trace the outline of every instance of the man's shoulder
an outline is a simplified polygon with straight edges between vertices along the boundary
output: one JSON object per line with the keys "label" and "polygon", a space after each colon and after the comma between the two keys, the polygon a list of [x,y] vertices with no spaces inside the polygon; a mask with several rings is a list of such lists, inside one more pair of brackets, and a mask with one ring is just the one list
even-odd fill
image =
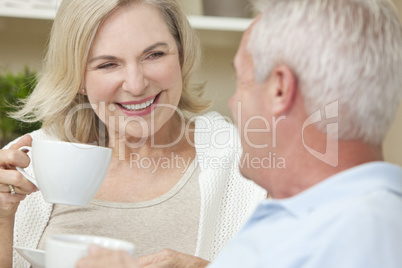
{"label": "man's shoulder", "polygon": [[307,218],[305,223],[310,222],[314,227],[324,243],[329,242],[334,239],[350,244],[359,245],[369,237],[373,240],[386,242],[392,240],[396,237],[400,239],[402,247],[402,213],[397,213],[402,210],[402,197],[398,194],[387,189],[379,189],[362,195],[337,201],[338,202],[321,207]]}
{"label": "man's shoulder", "polygon": [[383,226],[396,224],[401,226],[400,231],[402,236],[402,213],[394,213],[397,211],[402,211],[402,198],[399,194],[388,189],[378,189],[376,190],[350,200],[345,200],[342,205],[343,209],[339,217],[347,222],[355,222],[358,224],[363,224],[366,226],[372,225],[372,227],[379,225]]}
{"label": "man's shoulder", "polygon": [[372,224],[383,224],[387,222],[400,221],[402,227],[402,214],[394,212],[402,210],[402,169],[398,166],[383,162],[373,162],[347,170],[341,174],[337,174],[314,188],[308,192],[310,198],[298,199],[299,203],[303,200],[307,202],[307,205],[313,208],[308,216],[316,219],[320,218],[324,222],[342,224],[354,226],[353,222],[360,223],[364,222]]}
{"label": "man's shoulder", "polygon": [[[384,189],[379,189],[366,195],[360,196],[354,199],[346,200],[338,209],[329,220],[317,228],[319,230],[316,234],[318,239],[314,245],[314,251],[320,251],[320,254],[311,253],[311,263],[317,263],[322,265],[320,266],[313,265],[310,267],[332,267],[326,265],[335,261],[340,256],[344,256],[344,259],[338,264],[351,265],[347,267],[358,267],[363,264],[366,267],[399,267],[402,263],[402,256],[399,251],[402,246],[402,214],[398,212],[402,211],[402,197],[391,191]],[[329,206],[326,213],[331,213],[331,207]]]}

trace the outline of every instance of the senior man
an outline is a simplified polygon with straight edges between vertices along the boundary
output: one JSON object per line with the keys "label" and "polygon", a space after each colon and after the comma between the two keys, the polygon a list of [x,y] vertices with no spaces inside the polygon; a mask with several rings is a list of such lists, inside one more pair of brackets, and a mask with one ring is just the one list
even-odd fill
{"label": "senior man", "polygon": [[[378,0],[276,0],[262,2],[265,12],[244,36],[234,63],[237,75],[237,91],[230,103],[241,132],[244,159],[262,159],[272,152],[286,160],[286,169],[250,168],[246,165],[240,167],[242,174],[267,190],[274,199],[264,201],[257,209],[249,221],[210,267],[402,267],[402,169],[398,166],[383,162],[381,145],[395,114],[402,95],[402,27],[389,2]],[[251,124],[257,129],[267,130],[246,135]],[[274,134],[272,125],[276,125]],[[241,107],[242,113],[236,112]]]}
{"label": "senior man", "polygon": [[[241,268],[260,267],[402,267],[402,168],[383,161],[381,145],[395,114],[402,95],[402,26],[388,0],[267,0],[257,2],[262,13],[245,33],[234,61],[237,77],[237,90],[230,103],[242,139],[243,153],[239,168],[243,175],[266,189],[272,197],[261,204],[246,224],[209,267],[237,267]],[[207,263],[194,261],[191,257],[170,250],[143,258],[130,262],[133,267],[203,267]],[[103,262],[102,256],[113,256],[116,261],[121,254],[112,254],[105,250],[97,250],[81,264]],[[272,165],[272,159],[281,159],[281,165]],[[267,160],[271,160],[269,168],[265,167]]]}

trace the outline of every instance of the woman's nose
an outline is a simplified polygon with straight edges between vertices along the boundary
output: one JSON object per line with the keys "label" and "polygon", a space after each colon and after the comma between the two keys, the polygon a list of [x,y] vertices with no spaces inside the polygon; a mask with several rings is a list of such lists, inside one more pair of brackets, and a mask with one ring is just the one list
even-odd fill
{"label": "woman's nose", "polygon": [[143,72],[141,66],[131,66],[126,69],[124,81],[122,87],[123,90],[131,93],[134,95],[142,95],[149,84],[149,83],[146,77]]}

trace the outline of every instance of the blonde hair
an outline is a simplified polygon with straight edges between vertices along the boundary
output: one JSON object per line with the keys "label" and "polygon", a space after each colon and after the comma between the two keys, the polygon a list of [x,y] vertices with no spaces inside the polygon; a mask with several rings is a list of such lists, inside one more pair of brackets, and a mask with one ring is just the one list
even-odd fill
{"label": "blonde hair", "polygon": [[209,102],[205,102],[200,98],[203,93],[202,85],[192,85],[190,80],[192,75],[199,67],[201,55],[200,42],[176,0],[63,0],[59,8],[51,31],[47,54],[45,58],[43,72],[34,91],[29,97],[22,101],[22,105],[18,111],[11,114],[16,119],[27,122],[43,121],[43,128],[50,131],[62,140],[71,140],[71,134],[75,141],[86,143],[104,143],[108,139],[106,133],[100,133],[104,126],[90,106],[87,97],[79,93],[84,84],[85,71],[90,49],[97,31],[102,22],[114,11],[118,8],[133,4],[147,4],[156,7],[161,13],[171,33],[175,39],[179,50],[183,84],[183,89],[178,108],[185,112],[198,113],[209,107]]}

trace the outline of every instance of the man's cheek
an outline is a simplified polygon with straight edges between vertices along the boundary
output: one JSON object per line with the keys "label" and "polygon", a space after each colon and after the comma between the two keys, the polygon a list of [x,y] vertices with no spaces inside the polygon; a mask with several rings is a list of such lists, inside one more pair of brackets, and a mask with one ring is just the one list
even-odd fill
{"label": "man's cheek", "polygon": [[230,109],[234,119],[237,124],[238,120],[237,122],[238,119],[238,114],[237,107],[238,109],[237,100],[237,93],[235,93],[229,100],[228,105]]}

